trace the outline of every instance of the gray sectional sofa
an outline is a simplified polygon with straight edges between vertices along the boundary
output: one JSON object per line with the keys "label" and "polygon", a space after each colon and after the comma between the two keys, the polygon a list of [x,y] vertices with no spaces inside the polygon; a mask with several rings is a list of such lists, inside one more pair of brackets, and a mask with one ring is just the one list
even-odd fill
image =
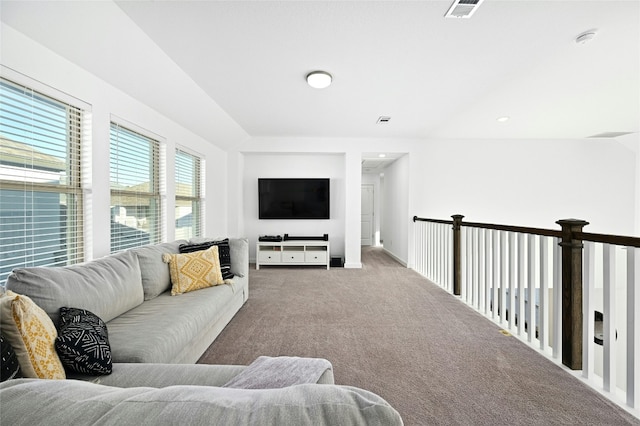
{"label": "gray sectional sofa", "polygon": [[[195,363],[207,348],[246,301],[249,293],[248,280],[248,243],[246,239],[230,238],[229,242],[231,253],[231,270],[235,275],[232,284],[225,284],[175,296],[170,295],[171,284],[168,265],[162,261],[162,253],[178,253],[179,245],[188,242],[183,240],[132,249],[78,265],[59,268],[27,268],[15,270],[8,278],[6,286],[8,290],[28,296],[49,315],[56,325],[60,307],[71,307],[89,310],[104,320],[108,328],[113,362],[124,363]],[[201,238],[192,242],[201,242]]]}
{"label": "gray sectional sofa", "polygon": [[[232,424],[263,425],[402,425],[401,417],[384,399],[363,389],[334,385],[332,366],[318,370],[312,380],[278,388],[238,389],[230,383],[252,370],[243,365],[193,365],[247,300],[249,293],[248,243],[246,239],[229,238],[233,282],[172,296],[169,266],[161,260],[164,253],[177,253],[184,240],[137,248],[78,265],[56,268],[19,268],[9,276],[6,287],[16,293],[26,295],[49,315],[55,324],[61,307],[81,308],[93,312],[106,323],[113,364],[112,374],[100,376],[67,375],[74,380],[11,379],[0,384],[0,424],[88,424]],[[189,241],[197,244],[208,238]],[[41,407],[46,400],[46,409]]]}

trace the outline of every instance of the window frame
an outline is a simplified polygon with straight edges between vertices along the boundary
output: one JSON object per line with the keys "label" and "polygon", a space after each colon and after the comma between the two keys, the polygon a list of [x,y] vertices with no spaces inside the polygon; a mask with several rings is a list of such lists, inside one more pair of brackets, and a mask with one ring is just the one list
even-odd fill
{"label": "window frame", "polygon": [[[163,241],[164,232],[165,205],[164,201],[163,154],[164,144],[161,138],[134,125],[123,120],[112,117],[109,128],[110,158],[110,177],[109,181],[110,191],[110,208],[115,208],[114,197],[130,197],[140,200],[146,201],[149,206],[155,213],[154,223],[149,228],[149,242],[132,241],[128,245],[120,235],[116,239],[113,232],[115,222],[111,221],[110,238],[110,253],[116,253],[124,250],[149,244],[156,244]],[[117,155],[120,159],[120,132],[128,138],[136,138],[138,142],[144,142],[149,144],[150,154],[147,158],[150,167],[149,182],[149,190],[131,190],[114,188],[113,162],[114,152],[114,141],[117,145]],[[137,210],[144,204],[139,202],[135,206]],[[114,130],[119,139],[114,140]],[[114,248],[114,240],[118,243]],[[121,141],[126,145],[125,139]]]}
{"label": "window frame", "polygon": [[[204,209],[205,205],[203,196],[204,192],[204,159],[202,155],[193,152],[181,146],[177,146],[175,152],[174,170],[175,172],[175,207],[178,207],[179,202],[190,202],[192,205],[192,216],[194,219],[192,226],[192,233],[188,238],[204,236]],[[178,186],[181,177],[180,162],[178,158],[180,155],[187,156],[193,161],[193,173],[191,177],[193,188],[192,195],[185,195],[180,192]],[[176,216],[176,224],[175,229],[177,232],[177,220],[180,219]]]}
{"label": "window frame", "polygon": [[[57,204],[65,213],[60,213],[59,240],[50,232],[57,227],[46,221],[55,215],[25,209],[22,218],[24,247],[16,246],[12,257],[2,256],[3,268],[8,270],[0,273],[0,286],[4,285],[5,279],[13,268],[40,266],[65,266],[83,262],[86,256],[85,237],[87,223],[84,219],[87,187],[91,184],[86,180],[86,171],[82,162],[86,155],[88,137],[85,132],[90,113],[90,106],[59,91],[32,80],[3,66],[3,73],[0,99],[3,103],[0,109],[6,133],[2,135],[0,143],[7,152],[14,150],[16,161],[0,161],[0,190],[5,191],[16,191],[23,202],[46,201],[42,194],[58,194],[59,200]],[[41,182],[37,174],[51,172],[46,166],[46,162],[58,158],[52,154],[47,154],[47,140],[57,140],[60,144],[51,145],[51,149],[64,148],[64,169],[59,169],[60,183]],[[56,134],[53,129],[46,130],[52,112],[47,105],[64,112],[64,118],[53,122],[54,129],[64,129],[64,145],[60,133]],[[4,247],[15,246],[15,231],[7,224],[6,234],[0,234],[0,242]],[[34,167],[38,160],[43,162],[43,167]],[[27,234],[32,241],[27,243]],[[24,254],[15,257],[20,251]],[[28,178],[30,169],[33,174]]]}

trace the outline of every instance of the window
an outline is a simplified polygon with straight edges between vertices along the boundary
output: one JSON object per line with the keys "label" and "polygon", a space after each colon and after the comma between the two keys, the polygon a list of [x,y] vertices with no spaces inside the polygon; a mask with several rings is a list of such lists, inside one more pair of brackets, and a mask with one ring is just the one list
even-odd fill
{"label": "window", "polygon": [[83,198],[81,178],[81,142],[83,110],[4,79],[0,79],[0,286],[4,284],[11,270],[18,267],[45,266],[61,266],[81,262],[84,257],[83,234]]}
{"label": "window", "polygon": [[134,247],[161,242],[161,204],[159,171],[160,143],[155,140],[111,122],[110,135],[111,240],[111,253]]}
{"label": "window", "polygon": [[176,220],[175,233],[177,239],[188,239],[195,236],[202,236],[202,209],[203,205],[201,196],[202,192],[201,179],[201,158],[183,151],[180,149],[176,149],[175,174],[176,189],[175,214]]}

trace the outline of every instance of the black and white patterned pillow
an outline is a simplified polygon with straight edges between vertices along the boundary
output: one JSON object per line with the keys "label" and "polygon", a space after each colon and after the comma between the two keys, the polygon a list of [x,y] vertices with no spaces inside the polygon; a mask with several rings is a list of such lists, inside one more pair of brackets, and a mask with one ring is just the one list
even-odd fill
{"label": "black and white patterned pillow", "polygon": [[55,342],[55,347],[59,357],[66,370],[88,375],[103,375],[112,373],[112,365],[111,352],[106,324],[96,315],[86,310],[75,308],[62,307],[60,310],[58,330],[58,336]]}
{"label": "black and white patterned pillow", "polygon": [[9,342],[0,334],[0,381],[4,382],[6,380],[23,377],[22,376],[19,363],[15,351]]}
{"label": "black and white patterned pillow", "polygon": [[215,245],[218,246],[219,259],[222,277],[225,280],[234,278],[234,274],[231,271],[231,257],[230,252],[229,239],[215,241],[211,241],[195,244],[181,244],[179,247],[179,253],[188,253],[205,250]]}

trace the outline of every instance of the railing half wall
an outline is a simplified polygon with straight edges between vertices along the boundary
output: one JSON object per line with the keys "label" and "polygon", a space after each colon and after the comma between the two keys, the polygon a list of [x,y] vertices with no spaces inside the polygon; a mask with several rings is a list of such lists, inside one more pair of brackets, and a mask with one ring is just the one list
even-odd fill
{"label": "railing half wall", "polygon": [[559,230],[469,222],[463,222],[463,215],[454,215],[451,220],[430,219],[414,217],[415,270],[501,326],[504,333],[513,334],[550,358],[573,370],[580,370],[585,381],[636,415],[640,412],[640,314],[635,311],[640,308],[640,238],[586,233],[582,229],[588,222],[572,219],[558,221]]}

